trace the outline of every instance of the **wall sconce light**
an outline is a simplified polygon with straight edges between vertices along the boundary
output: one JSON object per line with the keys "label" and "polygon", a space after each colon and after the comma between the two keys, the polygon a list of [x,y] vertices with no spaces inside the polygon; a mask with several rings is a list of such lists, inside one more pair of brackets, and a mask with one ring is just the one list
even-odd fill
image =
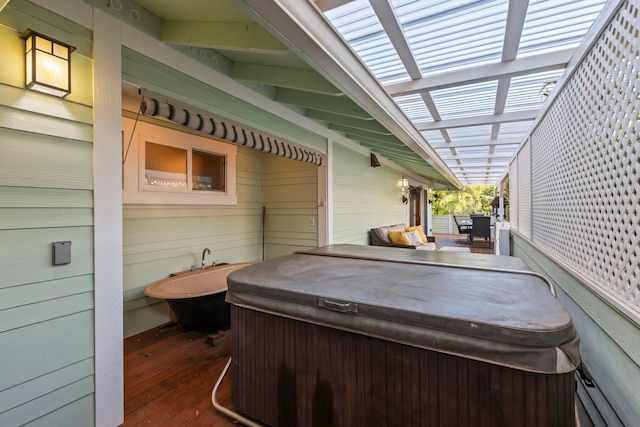
{"label": "wall sconce light", "polygon": [[409,183],[408,178],[407,178],[403,176],[401,183],[402,189],[402,200],[403,204],[407,204],[408,202],[407,192],[409,185]]}
{"label": "wall sconce light", "polygon": [[370,154],[370,164],[371,168],[373,168],[380,167],[381,165],[375,154],[372,151]]}
{"label": "wall sconce light", "polygon": [[51,38],[28,29],[23,33],[22,37],[25,41],[26,46],[25,50],[26,66],[26,86],[30,89],[60,97],[68,95],[71,91],[70,59],[75,47],[59,42]]}

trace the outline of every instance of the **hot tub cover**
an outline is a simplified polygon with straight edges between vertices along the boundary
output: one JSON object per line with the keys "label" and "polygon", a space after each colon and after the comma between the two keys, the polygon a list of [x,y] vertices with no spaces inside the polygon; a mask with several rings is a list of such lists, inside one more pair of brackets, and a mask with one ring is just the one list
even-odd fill
{"label": "hot tub cover", "polygon": [[474,254],[423,252],[405,249],[353,245],[331,245],[256,264],[234,272],[228,276],[227,301],[233,305],[445,353],[528,371],[547,373],[566,373],[579,366],[578,337],[569,315],[551,292],[547,281],[534,273],[519,258]]}

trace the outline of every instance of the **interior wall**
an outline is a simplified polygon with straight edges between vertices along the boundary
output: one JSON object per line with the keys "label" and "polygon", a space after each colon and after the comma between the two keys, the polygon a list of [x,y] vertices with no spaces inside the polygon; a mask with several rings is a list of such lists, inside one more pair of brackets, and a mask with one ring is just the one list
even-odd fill
{"label": "interior wall", "polygon": [[[0,147],[0,270],[3,276],[0,285],[0,425],[6,426],[32,423],[44,425],[94,425],[94,300],[92,156],[92,61],[89,49],[79,49],[72,58],[72,94],[63,99],[24,89],[24,42],[20,37],[26,26],[59,38],[68,43],[91,47],[90,39],[79,39],[69,33],[78,27],[62,18],[45,13],[21,0],[15,0],[4,8],[0,14]],[[63,265],[52,265],[52,242],[71,241],[71,262]],[[19,21],[20,29],[11,25]],[[37,19],[39,12],[46,18]]]}
{"label": "interior wall", "polygon": [[271,259],[288,254],[296,250],[309,249],[318,246],[318,167],[312,164],[266,154],[264,154],[264,196],[265,218],[265,259]]}
{"label": "interior wall", "polygon": [[401,183],[402,173],[385,165],[375,168],[371,168],[369,154],[360,153],[338,144],[334,144],[333,163],[333,243],[369,244],[369,232],[371,228],[401,223],[408,223],[408,206],[402,203]]}

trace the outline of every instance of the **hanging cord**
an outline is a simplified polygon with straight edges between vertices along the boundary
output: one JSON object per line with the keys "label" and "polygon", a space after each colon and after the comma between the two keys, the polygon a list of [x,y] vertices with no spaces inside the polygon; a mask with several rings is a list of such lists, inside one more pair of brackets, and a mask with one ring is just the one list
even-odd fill
{"label": "hanging cord", "polygon": [[132,141],[139,118],[143,106],[145,102],[145,97],[143,96],[137,113],[132,131],[130,137],[123,159],[122,163],[124,167]]}
{"label": "hanging cord", "polygon": [[261,229],[262,234],[261,239],[262,237],[262,260],[264,263],[265,259],[265,234],[266,214],[266,206],[263,206],[262,211],[262,231]]}

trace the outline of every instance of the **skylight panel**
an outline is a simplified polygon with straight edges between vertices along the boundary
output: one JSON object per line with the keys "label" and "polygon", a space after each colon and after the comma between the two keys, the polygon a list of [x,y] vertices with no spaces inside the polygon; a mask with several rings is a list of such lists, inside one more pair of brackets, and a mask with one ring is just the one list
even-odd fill
{"label": "skylight panel", "polygon": [[437,107],[442,119],[448,119],[465,117],[469,117],[493,113],[496,94],[497,81],[489,81],[468,85],[455,87],[432,91],[431,94]]}
{"label": "skylight panel", "polygon": [[547,72],[520,76],[512,78],[508,94],[505,105],[505,112],[533,109],[541,108],[542,104],[552,89],[552,85],[547,85],[547,83],[555,82],[560,78],[564,71],[562,70],[554,70]]}
{"label": "skylight panel", "polygon": [[529,5],[520,43],[518,54],[548,52],[559,49],[578,46],[607,0],[531,0]]}
{"label": "skylight panel", "polygon": [[451,128],[447,130],[453,141],[466,138],[469,139],[481,139],[483,138],[490,139],[492,125],[483,125],[481,126],[472,126],[456,128]]}
{"label": "skylight panel", "polygon": [[532,121],[524,121],[522,122],[501,123],[498,135],[499,138],[504,138],[508,137],[513,138],[524,138],[524,137],[530,129],[532,125]]}
{"label": "skylight panel", "polygon": [[519,146],[519,144],[506,144],[502,145],[496,145],[494,148],[494,153],[514,153],[517,149]]}
{"label": "skylight panel", "polygon": [[392,84],[410,79],[408,73],[378,18],[370,4],[367,0],[357,0],[326,12],[325,16],[337,31],[379,81],[384,84]]}
{"label": "skylight panel", "polygon": [[433,119],[426,106],[422,98],[419,94],[410,94],[410,95],[395,97],[394,100],[399,107],[409,119],[415,122],[431,121]]}
{"label": "skylight panel", "polygon": [[[459,155],[466,155],[479,154],[488,155],[489,151],[487,146],[483,147],[457,147],[456,150]],[[488,161],[485,157],[484,159],[480,159],[484,162]]]}
{"label": "skylight panel", "polygon": [[465,158],[462,159],[462,162],[463,166],[477,166],[482,165],[487,166],[487,159]]}
{"label": "skylight panel", "polygon": [[465,66],[491,61],[500,61],[508,1],[504,0],[451,2],[447,1],[419,0],[412,1],[394,0],[393,4],[396,8],[396,12],[414,56],[424,75],[444,70],[458,69]]}
{"label": "skylight panel", "polygon": [[433,131],[423,131],[421,132],[428,142],[433,143],[444,143],[445,141],[444,137],[440,131],[436,130],[431,130]]}

